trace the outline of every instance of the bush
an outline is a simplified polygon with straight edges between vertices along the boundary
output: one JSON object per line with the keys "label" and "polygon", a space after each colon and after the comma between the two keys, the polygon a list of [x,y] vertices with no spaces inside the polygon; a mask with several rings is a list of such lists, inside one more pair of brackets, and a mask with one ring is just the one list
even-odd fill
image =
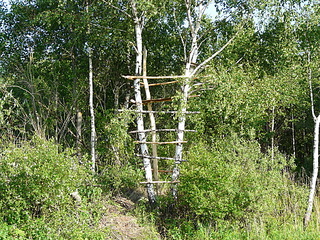
{"label": "bush", "polygon": [[0,156],[1,165],[0,166],[0,216],[9,224],[23,222],[27,221],[35,217],[39,217],[45,214],[58,211],[72,202],[70,193],[78,189],[89,176],[84,167],[79,165],[77,159],[73,155],[72,151],[59,151],[59,146],[54,144],[52,141],[47,141],[39,139],[35,139],[30,143],[23,143],[20,147],[10,146],[5,149]]}
{"label": "bush", "polygon": [[115,166],[110,166],[105,168],[99,175],[99,182],[103,187],[105,192],[108,192],[116,195],[128,192],[127,191],[135,189],[139,187],[139,181],[143,178],[143,174],[141,169],[138,169],[131,165],[122,166],[114,165]]}
{"label": "bush", "polygon": [[210,225],[211,237],[218,233],[223,226],[224,233],[229,232],[228,228],[233,232],[238,228],[240,232],[253,231],[260,232],[259,225],[266,231],[277,228],[283,224],[296,221],[302,217],[307,197],[307,188],[296,185],[290,178],[290,172],[294,167],[292,161],[276,151],[273,159],[270,154],[261,153],[259,144],[255,141],[245,141],[233,136],[216,142],[214,146],[210,147],[206,144],[200,142],[189,149],[188,162],[182,166],[179,190],[180,198],[177,204],[178,211],[176,216],[170,216],[180,221],[180,226],[189,226],[188,228],[172,229],[172,222],[166,220],[169,229],[191,236]]}

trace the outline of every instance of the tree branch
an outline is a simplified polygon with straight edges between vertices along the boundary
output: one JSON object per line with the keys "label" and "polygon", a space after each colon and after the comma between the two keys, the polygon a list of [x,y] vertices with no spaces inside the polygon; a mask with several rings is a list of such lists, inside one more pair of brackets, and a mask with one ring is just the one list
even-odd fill
{"label": "tree branch", "polygon": [[103,0],[103,2],[115,9],[123,13],[130,18],[132,18],[132,16],[130,14],[116,6],[112,5],[111,3],[106,0]]}
{"label": "tree branch", "polygon": [[232,41],[236,38],[237,34],[235,35],[230,39],[229,40],[229,41],[216,52],[213,54],[208,58],[196,67],[192,73],[191,72],[191,76],[195,75],[199,69],[201,69],[203,67],[209,62],[223,51],[227,46],[231,44]]}

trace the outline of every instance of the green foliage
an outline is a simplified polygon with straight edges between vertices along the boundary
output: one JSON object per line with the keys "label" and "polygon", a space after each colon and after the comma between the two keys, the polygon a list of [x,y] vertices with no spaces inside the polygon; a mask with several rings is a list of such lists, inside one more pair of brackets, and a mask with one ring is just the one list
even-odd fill
{"label": "green foliage", "polygon": [[[61,146],[57,145],[50,141],[35,138],[32,141],[23,143],[19,146],[11,145],[3,149],[0,156],[1,162],[0,168],[1,172],[0,177],[0,207],[1,211],[0,215],[1,219],[0,224],[0,239],[105,239],[110,234],[108,229],[98,229],[103,207],[101,201],[101,189],[93,186],[95,182],[88,170],[87,166],[79,164],[74,152],[70,150],[61,151]],[[81,202],[77,202],[69,195],[77,190],[81,197]]]}
{"label": "green foliage", "polygon": [[38,139],[34,139],[31,143],[22,143],[21,147],[11,146],[4,149],[1,154],[0,177],[0,200],[1,216],[7,223],[16,223],[22,221],[28,221],[31,217],[41,216],[47,213],[58,210],[71,203],[70,193],[76,190],[84,184],[88,177],[85,166],[80,166],[70,150],[63,151],[59,151],[59,147],[52,142]]}
{"label": "green foliage", "polygon": [[131,165],[127,165],[123,166],[116,165],[114,166],[110,166],[105,168],[104,171],[99,174],[99,182],[103,187],[104,191],[108,193],[109,192],[116,195],[118,194],[125,193],[126,191],[134,189],[138,187],[143,175],[143,171]]}
{"label": "green foliage", "polygon": [[103,117],[104,121],[102,121],[103,125],[103,131],[101,131],[101,135],[105,139],[101,141],[101,148],[100,152],[104,153],[104,160],[107,165],[124,165],[131,162],[134,155],[134,145],[133,140],[129,134],[128,135],[128,130],[134,119],[132,114],[129,110],[115,115],[112,113],[105,113],[105,116]]}
{"label": "green foliage", "polygon": [[134,154],[135,146],[133,142],[133,138],[128,134],[128,130],[134,119],[134,114],[130,111],[125,111],[115,115],[112,113],[108,115],[104,118],[108,118],[103,122],[105,125],[101,135],[104,136],[105,140],[101,142],[101,147],[100,152],[103,153],[103,158],[100,162],[102,163],[99,170],[98,179],[99,183],[102,185],[105,192],[111,192],[115,194],[123,193],[130,189],[136,188],[143,175],[142,170],[138,164],[139,160]]}
{"label": "green foliage", "polygon": [[[181,181],[179,185],[180,197],[173,214],[164,221],[173,239],[192,239],[196,236],[201,236],[205,239],[240,239],[247,235],[258,236],[259,231],[266,231],[265,235],[279,227],[286,229],[286,224],[295,222],[302,218],[307,195],[307,189],[298,185],[293,181],[292,172],[294,165],[292,160],[277,152],[273,159],[269,153],[261,153],[259,144],[255,140],[247,141],[234,135],[216,142],[210,147],[202,141],[190,148],[188,156],[189,162],[184,165],[181,175]],[[179,221],[179,228],[175,223]]]}
{"label": "green foliage", "polygon": [[13,140],[14,135],[18,135],[22,133],[23,133],[23,128],[20,123],[20,117],[22,117],[18,115],[23,115],[23,110],[19,104],[16,100],[12,95],[12,91],[8,90],[6,85],[5,83],[2,85],[0,85],[0,141],[4,141]]}

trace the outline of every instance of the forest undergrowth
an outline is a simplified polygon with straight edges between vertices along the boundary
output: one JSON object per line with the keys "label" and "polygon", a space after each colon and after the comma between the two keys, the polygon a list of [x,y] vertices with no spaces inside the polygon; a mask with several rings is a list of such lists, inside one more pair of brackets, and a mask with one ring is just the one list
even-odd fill
{"label": "forest undergrowth", "polygon": [[[319,200],[315,201],[312,222],[305,230],[303,224],[308,192],[308,178],[297,170],[292,160],[277,151],[272,160],[270,153],[261,153],[259,144],[254,141],[239,140],[235,135],[210,146],[204,142],[200,142],[190,147],[188,153],[189,162],[184,165],[179,186],[179,197],[174,201],[170,195],[170,187],[164,187],[156,208],[150,209],[142,188],[138,186],[139,171],[133,166],[120,170],[117,166],[110,167],[106,176],[94,177],[84,165],[79,165],[78,160],[71,150],[62,151],[60,147],[52,142],[35,138],[31,142],[3,147],[1,155],[1,199],[0,203],[1,215],[0,239],[133,239],[137,238],[142,239],[169,239],[318,239],[320,210]],[[69,196],[75,192],[79,194],[80,200]]]}

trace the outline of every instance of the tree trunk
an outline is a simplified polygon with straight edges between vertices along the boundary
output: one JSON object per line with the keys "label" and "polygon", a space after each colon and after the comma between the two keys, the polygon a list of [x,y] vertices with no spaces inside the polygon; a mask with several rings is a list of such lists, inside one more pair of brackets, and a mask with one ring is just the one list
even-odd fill
{"label": "tree trunk", "polygon": [[272,114],[271,129],[271,134],[272,132],[271,139],[271,158],[273,162],[274,160],[274,156],[275,140],[275,135],[274,137],[275,133],[275,106],[272,106]]}
{"label": "tree trunk", "polygon": [[[202,17],[207,6],[207,3],[200,3],[198,7],[197,15],[195,19],[192,14],[192,5],[190,0],[186,0],[187,15],[190,31],[192,37],[192,41],[188,61],[185,68],[185,74],[186,78],[182,87],[182,98],[180,104],[181,106],[178,119],[178,125],[177,142],[183,142],[184,138],[185,125],[186,121],[186,115],[187,107],[189,92],[191,88],[191,79],[194,69],[194,65],[197,61],[199,53],[198,38],[198,30],[199,32]],[[175,151],[175,164],[172,175],[172,181],[174,182],[178,180],[180,173],[179,165],[180,165],[182,158],[183,147],[183,143],[177,143]],[[177,183],[172,185],[172,193],[175,200],[177,197]]]}
{"label": "tree trunk", "polygon": [[89,95],[90,93],[89,100],[90,113],[91,121],[91,141],[90,139],[91,145],[91,170],[94,172],[96,168],[96,137],[95,118],[94,107],[93,96],[94,92],[93,87],[93,73],[92,58],[92,54],[90,46],[88,49],[89,55]]}
{"label": "tree trunk", "polygon": [[[319,146],[319,135],[320,115],[316,117],[314,106],[313,92],[312,85],[312,71],[310,67],[308,70],[309,85],[311,104],[311,110],[313,118],[315,123],[314,136],[314,140],[313,161],[313,168],[312,177],[310,183],[310,190],[307,209],[304,220],[304,225],[306,228],[310,220],[314,201],[314,199],[316,191],[316,185],[318,174],[318,168]],[[308,54],[308,61],[310,64],[311,60],[310,52]]]}
{"label": "tree trunk", "polygon": [[291,116],[292,124],[291,128],[292,132],[292,146],[294,160],[296,157],[296,146],[295,131],[294,116],[293,111]]}
{"label": "tree trunk", "polygon": [[[141,76],[142,72],[142,50],[143,46],[142,37],[142,20],[138,17],[138,13],[137,11],[135,2],[133,1],[131,5],[132,6],[132,10],[134,17],[135,26],[136,40],[136,49],[137,53],[136,57],[136,61],[135,76]],[[139,141],[144,142],[146,141],[146,135],[144,131],[144,126],[143,115],[141,112],[143,109],[141,94],[140,85],[140,79],[134,79],[134,89],[135,95],[136,107],[138,111],[137,121],[137,125],[138,135]],[[148,183],[146,184],[149,201],[150,204],[153,205],[156,203],[156,199],[154,190],[152,182],[152,171],[150,159],[146,157],[143,157],[143,162],[145,173],[145,178]],[[142,155],[149,155],[147,143],[140,143],[140,150]]]}
{"label": "tree trunk", "polygon": [[[88,44],[88,55],[89,75],[89,103],[91,122],[90,120],[91,130],[91,137],[90,141],[91,145],[91,169],[94,173],[96,169],[96,131],[95,122],[94,103],[93,98],[94,94],[93,83],[93,73],[92,54],[92,50],[90,46],[90,43],[86,43]],[[88,34],[89,36],[91,32],[90,29],[90,23],[88,23]],[[87,5],[86,10],[88,14],[89,12],[89,4],[87,1]]]}
{"label": "tree trunk", "polygon": [[77,114],[76,119],[77,117],[76,122],[76,146],[78,159],[79,163],[82,163],[81,158],[82,158],[81,154],[81,150],[80,145],[81,147],[82,128],[82,112],[78,111]]}
{"label": "tree trunk", "polygon": [[305,228],[308,224],[310,220],[316,191],[316,185],[318,174],[318,167],[319,147],[319,132],[320,118],[320,114],[316,119],[315,123],[314,136],[314,142],[313,161],[313,171],[311,180],[310,185],[310,191],[308,203],[308,207],[305,215],[304,222],[304,224]]}

